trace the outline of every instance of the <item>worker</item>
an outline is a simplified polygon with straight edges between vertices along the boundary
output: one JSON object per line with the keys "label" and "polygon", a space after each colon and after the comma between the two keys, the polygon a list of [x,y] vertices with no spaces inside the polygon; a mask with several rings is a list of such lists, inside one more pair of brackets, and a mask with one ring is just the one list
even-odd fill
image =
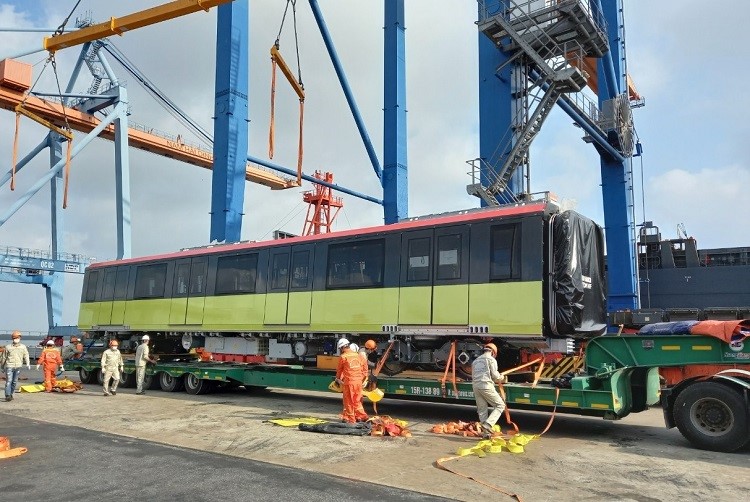
{"label": "worker", "polygon": [[143,387],[147,363],[155,364],[157,361],[149,356],[149,344],[150,338],[147,334],[142,336],[141,343],[136,350],[135,358],[136,376],[136,385],[137,383],[136,395],[141,395],[145,394]]}
{"label": "worker", "polygon": [[45,392],[50,393],[57,383],[56,378],[56,374],[59,366],[62,372],[64,371],[63,362],[60,353],[55,346],[55,342],[51,339],[46,341],[46,345],[37,361],[36,369],[39,370],[41,365],[43,368]]}
{"label": "worker", "polygon": [[362,403],[363,382],[366,376],[366,368],[359,353],[351,350],[349,341],[343,337],[337,343],[337,348],[340,352],[340,356],[336,376],[336,382],[343,387],[343,411],[341,417],[343,421],[351,423],[359,421],[365,421],[370,417],[365,413]]}
{"label": "worker", "polygon": [[365,343],[364,346],[359,349],[359,353],[362,355],[367,365],[368,369],[373,369],[377,364],[369,359],[369,355],[375,351],[377,347],[377,343],[372,339],[368,339]]}
{"label": "worker", "polygon": [[14,330],[11,336],[13,342],[5,346],[4,352],[0,356],[0,367],[4,370],[6,378],[5,391],[5,401],[12,401],[22,366],[25,365],[30,371],[30,361],[27,347],[21,343],[21,333]]}
{"label": "worker", "polygon": [[[497,391],[494,384],[505,382],[505,376],[499,373],[496,359],[497,355],[497,346],[493,343],[487,343],[484,347],[483,353],[472,362],[472,385],[477,407],[478,415],[484,437],[489,438],[492,433],[492,429],[505,409],[505,403]],[[488,411],[491,406],[492,412]]]}
{"label": "worker", "polygon": [[67,361],[73,359],[80,359],[83,355],[83,345],[80,340],[77,336],[73,335],[70,339],[70,343],[62,348],[62,357],[63,361]]}
{"label": "worker", "polygon": [[[123,360],[118,348],[120,343],[114,338],[109,344],[109,348],[103,352],[101,360],[101,370],[103,374],[103,392],[104,396],[116,395],[116,390],[120,380],[121,373],[124,369]],[[111,388],[110,387],[110,380],[113,380]]]}

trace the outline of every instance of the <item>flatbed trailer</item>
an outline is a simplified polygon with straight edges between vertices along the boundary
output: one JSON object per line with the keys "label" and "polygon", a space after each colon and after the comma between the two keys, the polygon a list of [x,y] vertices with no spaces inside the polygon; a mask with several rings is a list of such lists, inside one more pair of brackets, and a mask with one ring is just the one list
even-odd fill
{"label": "flatbed trailer", "polygon": [[[695,335],[607,336],[591,339],[586,348],[584,373],[573,377],[568,388],[559,388],[547,383],[509,383],[504,385],[508,408],[596,416],[608,419],[621,419],[631,413],[643,411],[661,402],[667,427],[676,427],[697,448],[730,452],[750,445],[750,373],[742,370],[728,369],[712,375],[693,376],[667,388],[661,388],[658,368],[698,364],[730,366],[750,361],[750,344],[729,344],[717,338]],[[249,389],[270,387],[312,391],[327,391],[333,377],[333,371],[294,365],[249,364],[206,361],[170,361],[148,366],[146,387],[169,391],[185,391],[192,394],[205,394],[220,385],[244,386]],[[470,382],[443,383],[440,379],[416,376],[379,377],[378,384],[385,397],[474,404],[474,396]],[[93,383],[101,378],[98,358],[66,361],[69,370],[78,370],[83,383]],[[126,361],[122,385],[134,386],[135,368],[132,361]]]}

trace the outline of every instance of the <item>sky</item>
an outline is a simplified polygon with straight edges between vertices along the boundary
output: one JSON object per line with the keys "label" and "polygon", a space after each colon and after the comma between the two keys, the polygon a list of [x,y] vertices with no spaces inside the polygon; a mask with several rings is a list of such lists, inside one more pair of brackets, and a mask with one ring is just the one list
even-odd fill
{"label": "sky", "polygon": [[[624,4],[628,69],[647,105],[634,111],[635,126],[645,154],[634,160],[636,224],[648,219],[660,227],[663,238],[674,238],[681,222],[702,248],[750,246],[744,187],[750,186],[750,123],[744,115],[750,110],[750,97],[743,85],[750,80],[750,66],[737,63],[736,51],[750,45],[746,22],[750,17],[750,3],[742,0],[724,0],[722,10],[732,16],[707,15],[704,0],[629,0]],[[478,124],[476,2],[465,0],[411,1],[406,4],[407,120],[410,217],[476,207],[479,200],[466,194],[468,160],[478,157]],[[380,198],[382,194],[307,3],[299,1],[297,20],[302,74],[306,89],[304,172],[332,171],[338,184]],[[132,256],[155,254],[209,243],[211,171],[130,149]],[[206,129],[212,130],[216,17],[215,9],[126,33],[110,40],[173,100]],[[382,163],[383,86],[382,32],[383,2],[320,0],[321,7],[376,151]],[[68,208],[64,210],[64,250],[104,260],[116,257],[113,143],[97,138],[72,163]],[[603,225],[599,160],[594,148],[581,140],[582,133],[560,109],[554,110],[531,147],[532,191],[549,191]],[[275,40],[285,3],[280,0],[250,0],[249,154],[267,159],[271,69],[267,51]],[[306,217],[302,194],[311,184],[281,192],[248,183],[245,188],[242,240],[268,240],[276,228],[299,235]],[[44,188],[0,228],[0,246],[50,249],[50,189]],[[43,330],[47,324],[44,289],[38,285],[0,283],[0,329]],[[0,1],[0,29],[15,27],[57,28],[74,6],[75,0]],[[189,134],[112,60],[114,71],[127,85],[132,121],[189,138]],[[296,166],[297,102],[290,89],[278,84],[276,108],[276,164]],[[83,14],[98,22],[156,5],[158,0],[111,2],[82,0],[68,25]],[[345,206],[333,228],[341,230],[382,224],[382,207],[344,195]],[[4,213],[49,167],[44,152],[18,174],[16,191],[0,186],[0,213]],[[0,59],[40,46],[44,33],[0,32]],[[62,324],[76,324],[82,277],[66,275]],[[12,112],[0,110],[0,164],[10,168],[15,120]],[[57,84],[49,64],[43,72],[45,53],[20,58],[34,65],[35,90],[54,92]],[[24,119],[19,136],[21,156],[43,139],[45,129]],[[67,83],[79,49],[72,48],[57,52],[56,62],[62,87]],[[281,50],[288,60],[294,60],[294,35],[288,21],[281,36]],[[74,91],[86,92],[92,80],[81,74]]]}

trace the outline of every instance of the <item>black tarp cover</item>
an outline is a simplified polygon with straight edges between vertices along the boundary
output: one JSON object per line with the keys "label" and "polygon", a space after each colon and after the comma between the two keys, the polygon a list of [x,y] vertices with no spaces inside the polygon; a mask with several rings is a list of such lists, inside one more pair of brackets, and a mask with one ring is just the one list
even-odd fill
{"label": "black tarp cover", "polygon": [[603,255],[604,244],[602,229],[591,220],[573,211],[565,211],[555,216],[552,223],[554,268],[552,272],[554,307],[554,320],[550,323],[553,333],[562,336],[595,336],[603,333],[606,328],[606,286]]}

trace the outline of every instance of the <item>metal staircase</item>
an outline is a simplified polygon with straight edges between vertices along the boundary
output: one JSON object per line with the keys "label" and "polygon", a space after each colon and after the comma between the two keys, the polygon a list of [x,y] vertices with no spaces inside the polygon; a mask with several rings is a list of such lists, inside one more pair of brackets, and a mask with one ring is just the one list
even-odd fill
{"label": "metal staircase", "polygon": [[[524,67],[525,83],[523,107],[515,115],[510,129],[501,141],[492,158],[473,165],[473,183],[467,186],[467,192],[480,198],[489,206],[499,205],[497,196],[503,193],[503,198],[511,201],[517,198],[508,188],[515,173],[523,166],[528,171],[528,154],[530,146],[554,106],[563,94],[580,92],[586,85],[587,74],[581,69],[584,57],[601,57],[608,49],[605,22],[592,8],[588,0],[537,0],[518,2],[507,0],[503,8],[492,10],[487,4],[498,5],[497,0],[491,2],[479,0],[480,18],[478,24],[479,30],[493,41],[496,46],[508,56],[507,64],[516,63]],[[540,75],[532,81],[530,75]]]}

